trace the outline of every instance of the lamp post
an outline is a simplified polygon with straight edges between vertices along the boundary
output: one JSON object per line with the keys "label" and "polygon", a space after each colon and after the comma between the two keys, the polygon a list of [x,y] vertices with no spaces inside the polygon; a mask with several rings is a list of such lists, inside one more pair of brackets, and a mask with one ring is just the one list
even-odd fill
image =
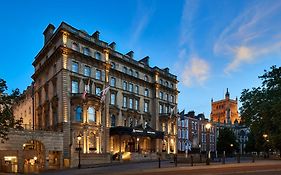
{"label": "lamp post", "polygon": [[[267,150],[267,143],[269,142],[268,135],[269,134],[263,134],[263,138],[264,138],[266,142],[264,144],[264,152],[268,151]],[[264,153],[264,157],[265,159],[267,155]],[[269,154],[269,153],[268,152],[268,154]]]}
{"label": "lamp post", "polygon": [[81,142],[80,142],[82,138],[83,137],[79,134],[77,137],[78,141],[78,147],[79,145],[78,150],[78,169],[82,168],[81,167],[81,161],[80,163],[81,159]]}
{"label": "lamp post", "polygon": [[206,149],[207,147],[206,153],[207,151],[206,165],[210,165],[210,131],[211,125],[212,124],[208,123],[205,125],[206,129],[208,135],[209,133],[209,142],[207,145],[207,138],[206,141]]}
{"label": "lamp post", "polygon": [[199,148],[200,156],[199,154],[200,158],[200,163],[202,163],[202,159],[201,150],[201,144],[199,144]]}
{"label": "lamp post", "polygon": [[233,146],[235,146],[231,143],[230,145],[231,149],[231,153],[233,154]]}
{"label": "lamp post", "polygon": [[137,151],[139,154],[139,138],[137,138]]}

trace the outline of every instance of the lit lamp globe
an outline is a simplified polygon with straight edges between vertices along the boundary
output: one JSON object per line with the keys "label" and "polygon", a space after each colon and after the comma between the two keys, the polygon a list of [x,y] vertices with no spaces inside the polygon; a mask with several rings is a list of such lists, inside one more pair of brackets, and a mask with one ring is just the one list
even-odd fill
{"label": "lit lamp globe", "polygon": [[209,123],[207,123],[205,127],[207,127],[205,128],[209,130],[211,128],[211,124]]}
{"label": "lit lamp globe", "polygon": [[80,141],[82,139],[81,135],[80,135],[77,137],[78,141]]}

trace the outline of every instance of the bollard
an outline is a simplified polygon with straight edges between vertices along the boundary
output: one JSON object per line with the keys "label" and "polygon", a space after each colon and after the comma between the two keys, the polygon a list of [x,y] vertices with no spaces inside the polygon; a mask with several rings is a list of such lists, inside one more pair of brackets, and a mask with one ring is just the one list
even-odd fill
{"label": "bollard", "polygon": [[223,151],[223,157],[222,164],[225,164],[225,151]]}
{"label": "bollard", "polygon": [[237,163],[240,163],[240,154],[237,154]]}
{"label": "bollard", "polygon": [[255,161],[255,155],[253,153],[252,158],[252,163],[256,162]]}
{"label": "bollard", "polygon": [[200,152],[200,163],[202,163],[202,156]]}
{"label": "bollard", "polygon": [[158,167],[161,168],[161,160],[159,155],[158,162]]}
{"label": "bollard", "polygon": [[174,158],[175,167],[177,167],[177,155],[175,153]]}
{"label": "bollard", "polygon": [[191,166],[193,166],[193,156],[191,154]]}

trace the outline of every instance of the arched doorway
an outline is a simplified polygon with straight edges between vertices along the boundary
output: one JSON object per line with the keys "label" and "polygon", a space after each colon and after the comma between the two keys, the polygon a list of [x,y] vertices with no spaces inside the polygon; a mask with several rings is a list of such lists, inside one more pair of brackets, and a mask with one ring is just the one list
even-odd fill
{"label": "arched doorway", "polygon": [[44,169],[45,161],[45,148],[42,142],[41,142],[37,140],[31,140],[23,144],[23,150],[24,168],[24,173],[37,173],[43,170]]}

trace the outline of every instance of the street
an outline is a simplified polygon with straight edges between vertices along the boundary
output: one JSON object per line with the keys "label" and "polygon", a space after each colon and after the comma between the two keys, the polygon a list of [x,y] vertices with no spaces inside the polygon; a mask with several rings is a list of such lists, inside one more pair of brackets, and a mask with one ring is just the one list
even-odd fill
{"label": "street", "polygon": [[212,164],[208,166],[204,164],[196,165],[191,167],[189,164],[178,164],[178,167],[175,167],[174,164],[167,161],[162,162],[161,167],[163,168],[158,168],[158,162],[133,163],[124,164],[111,166],[101,167],[82,169],[70,169],[58,171],[52,171],[41,173],[45,175],[59,174],[64,175],[69,175],[71,174],[76,175],[81,174],[85,175],[89,174],[102,175],[108,174],[115,175],[125,175],[123,174],[129,175],[133,174],[140,175],[140,174],[145,175],[151,175],[174,174],[178,175],[191,174],[201,174],[205,175],[218,174],[218,175],[225,174],[229,175],[246,174],[253,175],[260,174],[281,175],[281,161],[268,160],[266,161],[257,161],[254,163],[249,162],[239,163],[241,164],[235,163],[231,163],[222,165],[221,163]]}

